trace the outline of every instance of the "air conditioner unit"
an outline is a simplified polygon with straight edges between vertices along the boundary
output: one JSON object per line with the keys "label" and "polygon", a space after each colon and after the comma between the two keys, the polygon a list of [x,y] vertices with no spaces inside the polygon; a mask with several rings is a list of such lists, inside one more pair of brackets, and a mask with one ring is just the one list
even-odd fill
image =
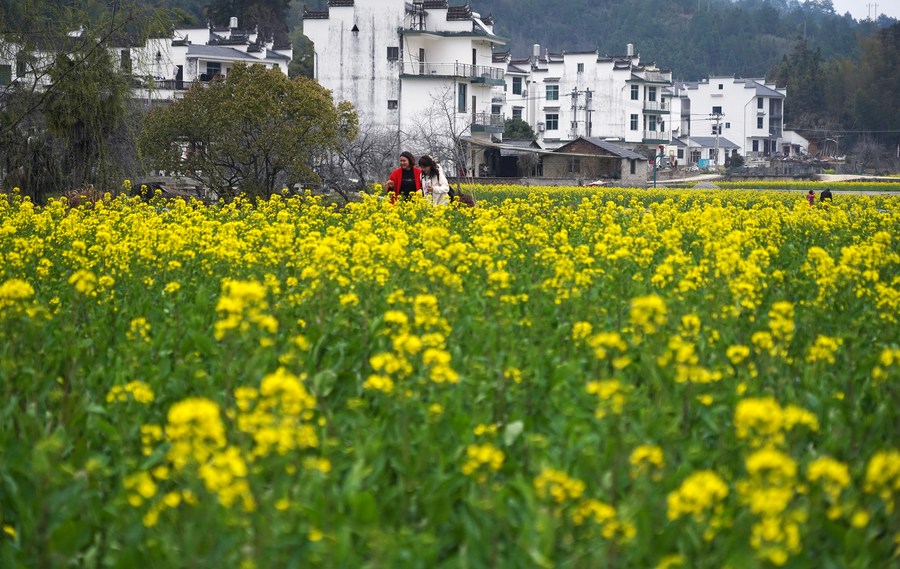
{"label": "air conditioner unit", "polygon": [[537,131],[539,132],[543,132],[545,129],[545,123],[543,122],[538,122],[537,125]]}

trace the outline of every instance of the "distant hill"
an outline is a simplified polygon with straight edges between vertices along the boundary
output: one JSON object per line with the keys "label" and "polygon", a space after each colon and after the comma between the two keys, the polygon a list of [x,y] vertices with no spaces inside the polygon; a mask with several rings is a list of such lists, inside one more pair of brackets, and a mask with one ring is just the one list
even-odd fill
{"label": "distant hill", "polygon": [[[695,80],[714,74],[732,74],[744,77],[763,77],[793,49],[799,38],[806,37],[808,45],[820,49],[823,61],[842,56],[856,57],[857,35],[872,36],[878,27],[885,27],[898,21],[883,16],[878,22],[861,22],[834,12],[830,0],[809,0],[802,3],[795,0],[688,0],[566,0],[562,3],[543,0],[470,0],[471,7],[481,15],[494,15],[496,33],[511,40],[507,47],[517,56],[528,56],[534,42],[551,51],[599,49],[602,54],[624,54],[627,43],[632,43],[645,61],[654,61],[661,67],[672,70],[676,79]],[[324,9],[327,0],[305,0],[309,9]],[[292,19],[297,21],[304,5],[295,2],[291,8]],[[451,0],[451,4],[463,3]]]}

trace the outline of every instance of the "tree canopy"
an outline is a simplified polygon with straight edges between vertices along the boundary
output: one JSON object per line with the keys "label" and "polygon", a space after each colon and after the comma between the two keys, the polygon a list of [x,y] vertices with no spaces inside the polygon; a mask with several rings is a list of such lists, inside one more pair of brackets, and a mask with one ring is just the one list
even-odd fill
{"label": "tree canopy", "polygon": [[40,203],[47,195],[95,185],[102,190],[120,186],[122,174],[128,169],[128,133],[135,110],[130,95],[130,69],[121,63],[119,52],[167,28],[167,20],[162,13],[137,1],[123,0],[112,5],[94,0],[76,3],[61,3],[54,0],[9,0],[0,5],[0,131],[0,173],[5,186],[20,186],[25,194]]}
{"label": "tree canopy", "polygon": [[536,137],[535,133],[529,124],[521,119],[514,118],[505,120],[505,126],[503,135],[504,139],[513,140],[534,140]]}
{"label": "tree canopy", "polygon": [[154,168],[196,178],[220,197],[228,197],[243,193],[256,196],[269,196],[286,184],[318,182],[318,177],[311,167],[318,153],[338,148],[343,140],[355,138],[357,130],[357,115],[349,103],[334,105],[329,91],[307,78],[288,79],[282,72],[258,64],[251,66],[235,65],[224,80],[210,82],[208,87],[196,85],[183,98],[168,106],[153,109],[146,115],[138,146]]}

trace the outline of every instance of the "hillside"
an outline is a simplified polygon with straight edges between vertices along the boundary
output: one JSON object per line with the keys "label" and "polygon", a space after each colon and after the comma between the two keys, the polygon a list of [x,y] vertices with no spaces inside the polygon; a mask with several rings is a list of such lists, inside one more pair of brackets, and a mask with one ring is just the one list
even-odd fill
{"label": "hillside", "polygon": [[[496,33],[510,39],[509,49],[517,56],[528,56],[535,42],[552,51],[598,49],[601,53],[616,54],[623,53],[628,42],[634,44],[644,59],[673,70],[677,79],[695,80],[711,74],[724,74],[751,77],[763,77],[786,55],[791,52],[799,38],[805,37],[811,49],[819,49],[823,60],[846,56],[853,58],[857,55],[857,35],[872,36],[878,27],[884,27],[897,21],[883,17],[877,22],[862,22],[834,13],[829,1],[800,3],[795,0],[635,0],[570,0],[550,4],[542,0],[469,0],[472,7],[483,15],[494,15]],[[291,17],[298,25],[303,4],[291,6]],[[306,0],[308,8],[323,9],[326,0]]]}

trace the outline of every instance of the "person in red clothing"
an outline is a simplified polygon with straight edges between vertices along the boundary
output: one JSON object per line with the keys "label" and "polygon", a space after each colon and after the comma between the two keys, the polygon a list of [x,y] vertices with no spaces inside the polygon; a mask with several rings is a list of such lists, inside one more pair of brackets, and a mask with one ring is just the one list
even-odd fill
{"label": "person in red clothing", "polygon": [[810,206],[814,206],[815,201],[815,197],[814,190],[810,189],[807,195],[807,200]]}
{"label": "person in red clothing", "polygon": [[416,159],[408,150],[401,153],[399,161],[400,167],[395,170],[391,173],[385,186],[391,198],[391,203],[395,203],[399,199],[409,200],[414,192],[423,195],[422,190],[421,179],[422,173],[420,168],[416,166]]}

